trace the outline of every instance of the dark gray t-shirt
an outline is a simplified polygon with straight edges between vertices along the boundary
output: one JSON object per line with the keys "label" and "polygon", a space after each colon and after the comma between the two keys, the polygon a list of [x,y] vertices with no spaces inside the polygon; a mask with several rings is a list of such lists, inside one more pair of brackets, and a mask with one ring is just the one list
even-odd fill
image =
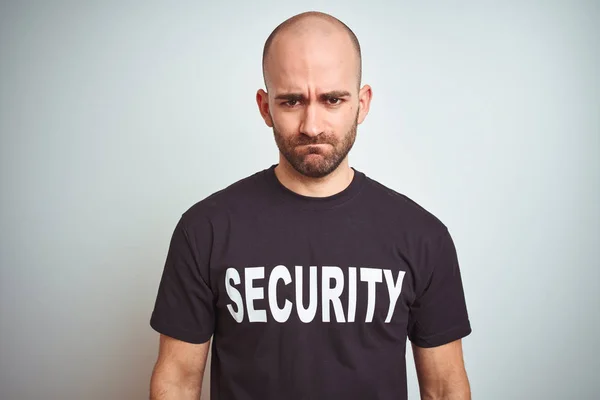
{"label": "dark gray t-shirt", "polygon": [[273,166],[241,180],[195,204],[182,215],[173,233],[150,324],[158,332],[190,343],[204,343],[212,337],[211,400],[381,399],[407,399],[405,351],[407,338],[420,347],[433,347],[464,337],[471,332],[455,247],[447,228],[440,220],[413,201],[355,170],[353,181],[344,191],[326,198],[305,197],[289,190],[278,181]]}

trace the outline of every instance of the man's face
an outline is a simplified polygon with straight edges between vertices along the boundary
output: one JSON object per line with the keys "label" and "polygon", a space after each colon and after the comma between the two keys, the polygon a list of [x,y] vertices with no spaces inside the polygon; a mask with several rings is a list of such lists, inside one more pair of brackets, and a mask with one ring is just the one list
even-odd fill
{"label": "man's face", "polygon": [[[324,177],[336,169],[344,160],[355,142],[357,126],[365,117],[359,111],[358,68],[358,59],[349,37],[344,32],[330,31],[326,33],[306,31],[301,33],[289,32],[283,33],[273,41],[267,63],[268,104],[263,115],[268,125],[272,126],[276,143],[285,160],[298,172],[306,176],[316,178]],[[262,98],[263,106],[267,99]]]}
{"label": "man's face", "polygon": [[333,131],[329,133],[323,132],[316,136],[310,136],[300,133],[285,134],[278,130],[274,124],[273,129],[275,140],[280,152],[294,169],[303,175],[314,178],[318,178],[326,176],[335,170],[346,157],[354,144],[357,131],[357,121],[358,115],[356,115],[353,124],[347,132],[341,132],[337,134]]}

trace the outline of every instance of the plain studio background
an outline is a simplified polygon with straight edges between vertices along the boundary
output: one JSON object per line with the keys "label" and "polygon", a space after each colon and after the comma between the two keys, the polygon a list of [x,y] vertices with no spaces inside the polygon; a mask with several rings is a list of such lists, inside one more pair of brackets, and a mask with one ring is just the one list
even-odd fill
{"label": "plain studio background", "polygon": [[[377,180],[411,197],[448,225],[457,245],[473,332],[464,342],[465,360],[475,399],[593,399],[600,393],[599,297],[600,267],[600,45],[600,5],[594,1],[513,1],[485,2],[347,2],[190,2],[3,2],[0,8],[0,164],[1,168],[0,399],[147,399],[150,374],[157,355],[158,335],[148,325],[171,234],[180,214],[194,203],[237,180],[277,162],[277,148],[255,105],[255,92],[262,84],[260,61],[263,42],[276,25],[293,14],[316,8],[342,18],[356,33],[363,47],[364,82],[373,85],[372,110],[360,130],[350,163]],[[412,356],[408,345],[409,398],[418,399],[418,389]]]}

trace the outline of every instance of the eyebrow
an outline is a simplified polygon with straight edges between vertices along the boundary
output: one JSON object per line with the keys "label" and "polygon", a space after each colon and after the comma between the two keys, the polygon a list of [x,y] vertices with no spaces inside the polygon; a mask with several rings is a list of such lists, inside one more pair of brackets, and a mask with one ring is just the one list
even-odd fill
{"label": "eyebrow", "polygon": [[[319,95],[319,99],[322,101],[327,100],[333,98],[339,98],[350,97],[351,93],[347,91],[335,90]],[[281,93],[274,98],[277,100],[301,101],[306,99],[304,95],[300,93]]]}

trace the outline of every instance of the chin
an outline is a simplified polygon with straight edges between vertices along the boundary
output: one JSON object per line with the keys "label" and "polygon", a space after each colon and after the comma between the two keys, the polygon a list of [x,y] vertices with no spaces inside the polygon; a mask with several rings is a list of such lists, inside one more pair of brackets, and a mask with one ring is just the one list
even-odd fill
{"label": "chin", "polygon": [[313,162],[307,161],[303,162],[300,169],[304,176],[305,175],[314,178],[321,178],[328,175],[332,172],[330,163],[326,162],[324,159],[319,162]]}

